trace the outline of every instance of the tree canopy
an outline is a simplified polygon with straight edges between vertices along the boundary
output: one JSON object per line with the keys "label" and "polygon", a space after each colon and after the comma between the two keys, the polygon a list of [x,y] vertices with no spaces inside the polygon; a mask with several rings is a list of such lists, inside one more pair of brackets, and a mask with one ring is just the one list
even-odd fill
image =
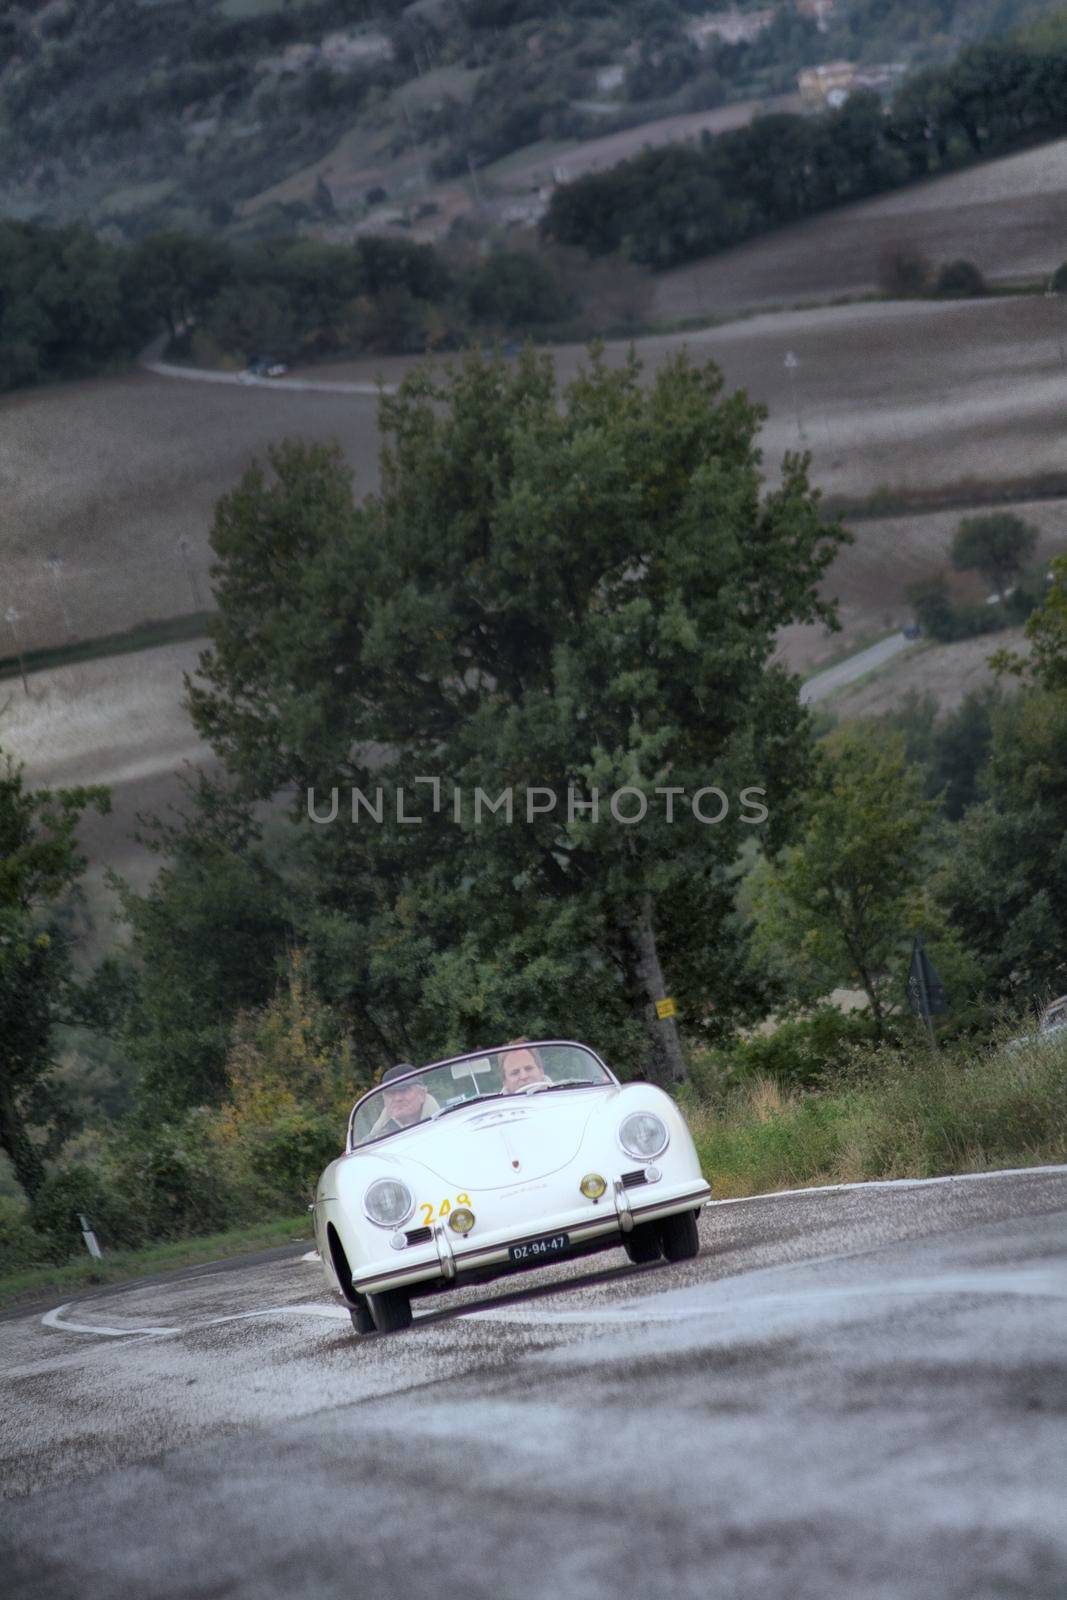
{"label": "tree canopy", "polygon": [[959,571],[975,570],[987,577],[1001,597],[1014,578],[1021,572],[1037,547],[1038,531],[1016,514],[1009,512],[997,512],[965,518],[961,521],[953,540],[951,553],[953,564]]}
{"label": "tree canopy", "polygon": [[829,742],[799,840],[759,868],[754,889],[758,930],[757,949],[777,968],[792,1001],[811,1004],[826,997],[837,986],[857,985],[866,992],[877,1037],[900,984],[910,937],[917,932],[931,932],[931,920],[939,918],[924,890],[933,858],[932,833],[936,803],[924,796],[922,770],[906,761],[903,737],[869,725],[835,732]]}
{"label": "tree canopy", "polygon": [[0,755],[0,1146],[9,1156],[21,1186],[31,1198],[44,1178],[42,1155],[27,1131],[30,1122],[47,1123],[55,1111],[47,1078],[53,1063],[53,1028],[70,990],[70,943],[58,912],[62,900],[79,878],[85,863],[77,852],[76,829],[80,815],[89,804],[105,812],[109,807],[108,791],[98,788],[31,790],[25,787],[20,771],[8,757]]}
{"label": "tree canopy", "polygon": [[[822,519],[803,457],[786,456],[779,488],[763,488],[756,439],[763,412],[740,393],[725,398],[718,369],[676,357],[645,387],[635,358],[613,371],[599,353],[559,397],[551,359],[527,351],[514,366],[472,354],[442,375],[424,367],[382,402],[382,491],[357,506],[339,453],[289,442],[271,452],[272,482],[258,465],[219,506],[214,532],[219,619],[188,698],[194,719],[251,800],[292,785],[306,835],[303,913],[314,971],[372,1039],[395,1053],[476,1045],[501,1026],[581,1031],[592,1014],[625,1057],[667,1079],[681,1070],[675,1035],[653,1009],[665,985],[697,1026],[710,999],[730,1013],[757,1002],[742,962],[743,933],[734,914],[734,863],[762,805],[771,839],[787,836],[811,742],[794,681],[770,664],[778,628],[792,620],[835,620],[818,582],[847,533]],[[380,824],[348,818],[351,787],[389,797]],[[336,821],[316,828],[304,810],[311,788],[321,809],[335,788],[346,796]],[[494,801],[511,790],[514,814],[473,814],[477,789]],[[399,822],[393,796],[401,788],[421,823]],[[529,792],[545,803],[527,817]]]}

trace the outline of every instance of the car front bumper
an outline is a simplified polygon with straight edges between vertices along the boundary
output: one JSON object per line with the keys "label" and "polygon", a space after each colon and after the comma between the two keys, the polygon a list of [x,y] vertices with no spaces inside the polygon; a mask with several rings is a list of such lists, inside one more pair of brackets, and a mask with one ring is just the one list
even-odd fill
{"label": "car front bumper", "polygon": [[[549,1265],[596,1250],[621,1246],[627,1233],[640,1224],[698,1208],[711,1198],[711,1187],[705,1182],[656,1186],[654,1197],[648,1189],[626,1190],[618,1180],[597,1204],[538,1220],[536,1225],[460,1236],[438,1222],[431,1242],[411,1248],[393,1262],[378,1261],[352,1272],[353,1287],[361,1294],[372,1294],[400,1288],[445,1287]],[[516,1263],[510,1259],[511,1247],[565,1232],[571,1241],[568,1249],[542,1259]]]}

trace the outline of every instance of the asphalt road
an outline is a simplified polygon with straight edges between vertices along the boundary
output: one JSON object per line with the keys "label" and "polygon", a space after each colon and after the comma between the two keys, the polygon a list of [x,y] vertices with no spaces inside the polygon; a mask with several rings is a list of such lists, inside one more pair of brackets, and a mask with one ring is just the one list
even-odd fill
{"label": "asphalt road", "polygon": [[826,698],[837,689],[851,683],[886,664],[895,657],[912,647],[914,642],[898,631],[807,680],[799,691],[800,704],[809,704]]}
{"label": "asphalt road", "polygon": [[1060,1598],[1067,1592],[1067,1167],[919,1185],[868,1186],[714,1205],[703,1214],[701,1257],[685,1266],[628,1269],[621,1252],[471,1292],[423,1314],[410,1333],[357,1340],[314,1266],[297,1257],[199,1272],[106,1294],[0,1325],[3,1389],[0,1566],[6,1596],[121,1600],[189,1596],[380,1596],[380,1600],[751,1597],[761,1600]]}

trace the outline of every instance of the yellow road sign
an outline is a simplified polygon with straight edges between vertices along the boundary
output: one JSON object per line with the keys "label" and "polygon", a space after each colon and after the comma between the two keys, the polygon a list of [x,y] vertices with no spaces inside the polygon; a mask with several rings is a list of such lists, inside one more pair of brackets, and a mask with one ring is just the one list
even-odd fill
{"label": "yellow road sign", "polygon": [[663,1020],[676,1015],[676,1005],[673,998],[668,997],[656,1002],[656,1011],[658,1019]]}

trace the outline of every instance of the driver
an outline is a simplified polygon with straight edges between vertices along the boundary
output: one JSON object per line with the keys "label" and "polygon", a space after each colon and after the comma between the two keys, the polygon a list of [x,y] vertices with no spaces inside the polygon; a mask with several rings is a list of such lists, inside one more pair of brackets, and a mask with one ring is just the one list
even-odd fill
{"label": "driver", "polygon": [[510,1042],[501,1053],[501,1084],[505,1093],[515,1093],[534,1083],[550,1081],[545,1072],[540,1058],[535,1048],[530,1046],[527,1038],[521,1037]]}
{"label": "driver", "polygon": [[[424,1080],[420,1078],[411,1078],[392,1089],[385,1088],[383,1095],[384,1107],[371,1131],[371,1137],[398,1131],[430,1118],[439,1108],[438,1102],[427,1090]],[[397,1078],[418,1070],[410,1063],[399,1063],[391,1068],[383,1076],[381,1082],[384,1086]]]}

